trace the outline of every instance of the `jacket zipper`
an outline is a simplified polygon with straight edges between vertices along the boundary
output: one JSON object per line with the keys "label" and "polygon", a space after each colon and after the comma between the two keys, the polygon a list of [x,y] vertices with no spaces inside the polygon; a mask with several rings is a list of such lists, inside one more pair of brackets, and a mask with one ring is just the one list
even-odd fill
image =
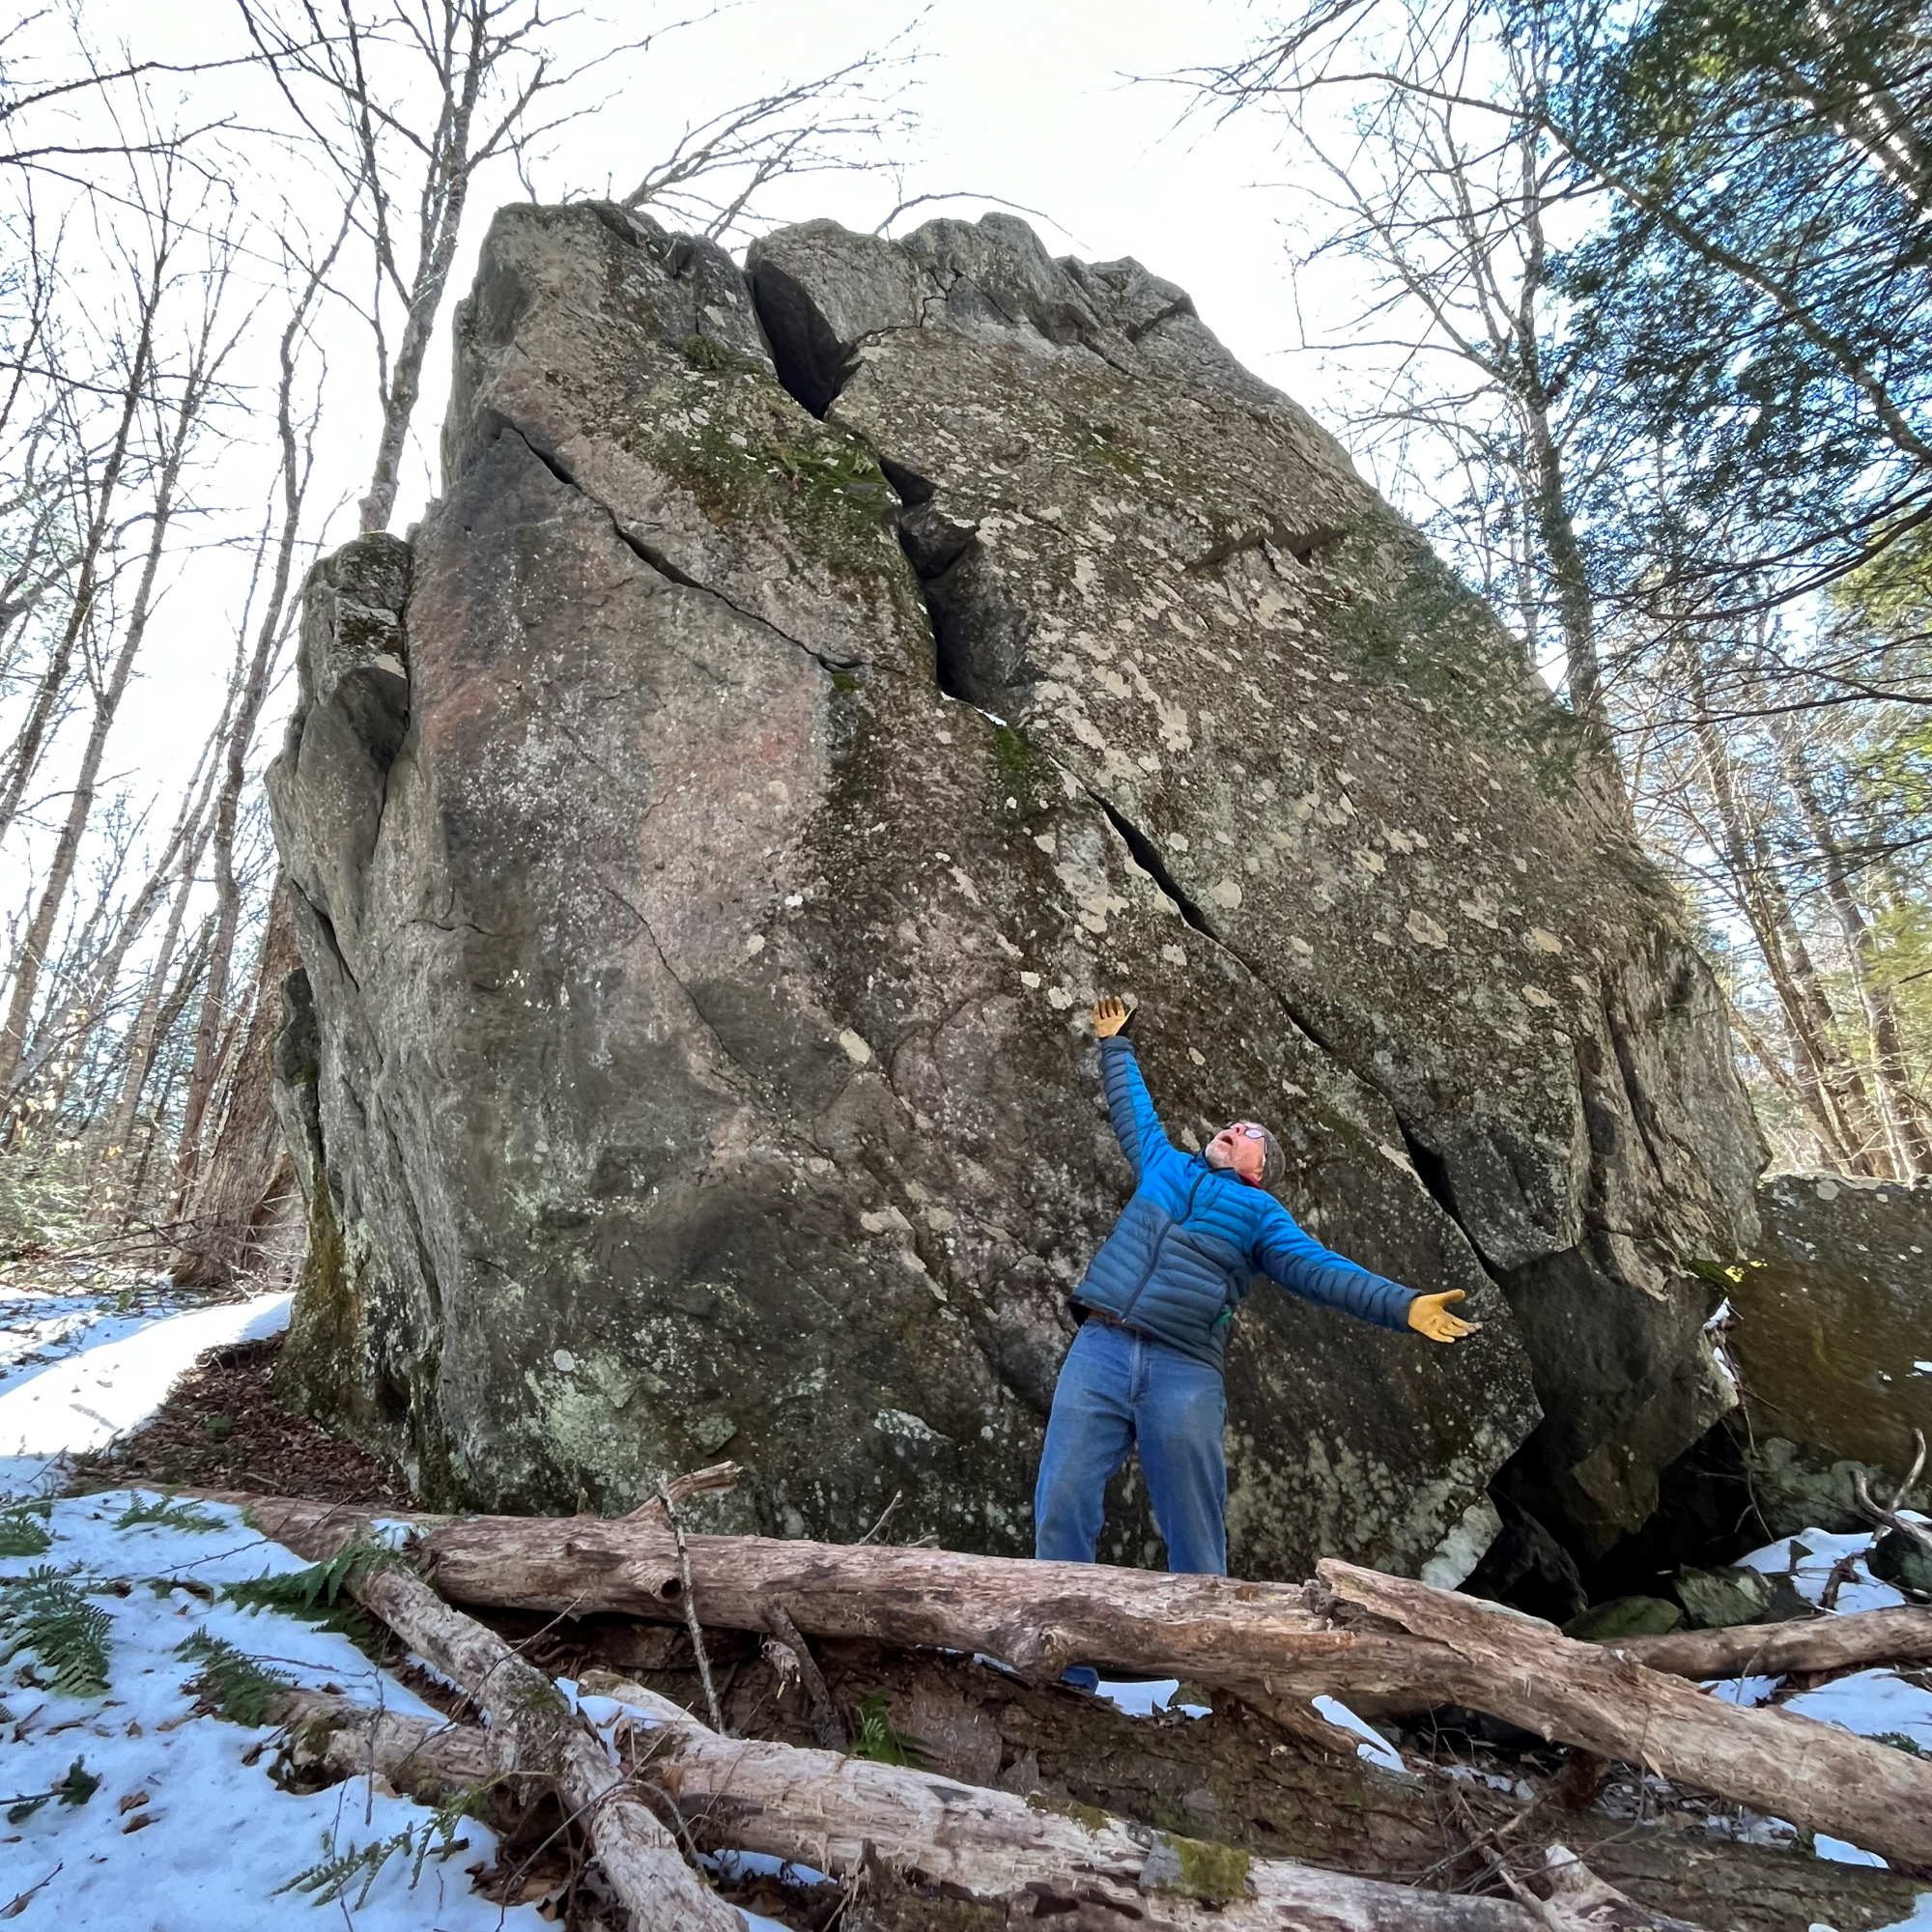
{"label": "jacket zipper", "polygon": [[1206,1177],[1205,1169],[1196,1179],[1191,1188],[1181,1216],[1177,1219],[1171,1218],[1158,1238],[1149,1262],[1138,1283],[1122,1308],[1119,1319],[1124,1321],[1136,1304],[1157,1266],[1169,1236],[1177,1226],[1184,1226],[1189,1216],[1199,1188]]}

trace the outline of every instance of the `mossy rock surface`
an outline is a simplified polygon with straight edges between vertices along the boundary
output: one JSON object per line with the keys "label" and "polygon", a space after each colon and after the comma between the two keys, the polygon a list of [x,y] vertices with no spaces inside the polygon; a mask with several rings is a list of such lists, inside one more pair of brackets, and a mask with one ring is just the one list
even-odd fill
{"label": "mossy rock surface", "polygon": [[1608,1643],[1631,1637],[1664,1634],[1680,1627],[1686,1618],[1680,1605],[1662,1598],[1634,1595],[1616,1598],[1592,1606],[1562,1625],[1564,1634],[1579,1641]]}
{"label": "mossy rock surface", "polygon": [[1780,1462],[1812,1471],[1850,1506],[1848,1470],[1831,1484],[1829,1464],[1861,1463],[1882,1472],[1870,1485],[1890,1493],[1913,1461],[1915,1428],[1932,1440],[1932,1179],[1910,1183],[1857,1180],[1830,1175],[1780,1175],[1768,1179],[1758,1194],[1763,1235],[1749,1264],[1733,1266],[1724,1286],[1738,1318],[1729,1337],[1748,1387],[1764,1402],[1761,1431],[1793,1445]]}

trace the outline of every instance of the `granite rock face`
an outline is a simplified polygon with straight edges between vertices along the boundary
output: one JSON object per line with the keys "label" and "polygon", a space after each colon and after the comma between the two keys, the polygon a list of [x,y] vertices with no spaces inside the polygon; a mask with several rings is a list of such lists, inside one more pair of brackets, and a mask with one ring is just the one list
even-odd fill
{"label": "granite rock face", "polygon": [[[1100,1106],[1087,1004],[1126,990],[1153,1095],[1183,1142],[1245,1114],[1276,1125],[1290,1162],[1282,1197],[1321,1239],[1417,1288],[1466,1287],[1486,1332],[1452,1353],[1260,1291],[1237,1321],[1229,1361],[1232,1562],[1250,1574],[1302,1575],[1321,1552],[1457,1578],[1494,1529],[1490,1481],[1585,1547],[1642,1520],[1663,1466],[1727,1400],[1701,1331],[1714,1297],[1688,1265],[1747,1240],[1758,1150],[1710,982],[1592,758],[1507,637],[1299,409],[1234,364],[1177,290],[1128,264],[1054,263],[1017,221],[936,222],[895,244],[813,223],[767,238],[742,272],[721,252],[604,206],[503,211],[460,317],[442,497],[409,542],[360,538],[311,579],[297,713],[270,789],[307,968],[283,1112],[304,1143],[312,1242],[284,1382],[409,1463],[430,1494],[505,1507],[631,1506],[660,1470],[733,1455],[753,1470],[735,1520],[782,1533],[856,1536],[899,1493],[892,1533],[1006,1551],[1029,1547],[1031,1481],[1075,1280],[1129,1186]],[[1157,1558],[1144,1508],[1128,1491],[1109,1554]]]}

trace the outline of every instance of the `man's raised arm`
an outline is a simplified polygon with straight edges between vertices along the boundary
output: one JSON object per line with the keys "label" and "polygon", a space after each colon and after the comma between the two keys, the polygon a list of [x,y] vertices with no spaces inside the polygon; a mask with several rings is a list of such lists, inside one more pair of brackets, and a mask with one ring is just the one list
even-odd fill
{"label": "man's raised arm", "polygon": [[1413,1292],[1332,1252],[1302,1230],[1279,1204],[1271,1202],[1256,1244],[1256,1256],[1268,1277],[1303,1299],[1339,1309],[1367,1321],[1394,1330],[1406,1329]]}
{"label": "man's raised arm", "polygon": [[1123,1031],[1130,1016],[1123,1001],[1111,997],[1100,1000],[1093,1009],[1093,1021],[1100,1045],[1103,1091],[1116,1135],[1138,1179],[1150,1158],[1157,1150],[1172,1148],[1142,1079],[1134,1049]]}
{"label": "man's raised arm", "polygon": [[1433,1341],[1451,1344],[1480,1330],[1481,1325],[1449,1313],[1449,1305],[1465,1300],[1463,1290],[1425,1295],[1378,1275],[1326,1248],[1301,1229],[1278,1203],[1271,1201],[1256,1245],[1256,1256],[1267,1276],[1301,1298],[1341,1309],[1364,1321],[1394,1330],[1412,1329]]}

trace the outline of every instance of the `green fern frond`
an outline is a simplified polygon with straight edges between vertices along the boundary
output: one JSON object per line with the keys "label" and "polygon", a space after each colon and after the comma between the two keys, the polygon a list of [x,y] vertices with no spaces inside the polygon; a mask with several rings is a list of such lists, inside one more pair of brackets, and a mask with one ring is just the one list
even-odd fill
{"label": "green fern frond", "polygon": [[117,1530],[147,1526],[195,1533],[219,1531],[222,1522],[186,1499],[177,1499],[173,1492],[131,1503],[114,1522]]}
{"label": "green fern frond", "polygon": [[76,1757],[60,1782],[47,1791],[18,1801],[10,1805],[5,1815],[8,1823],[15,1825],[25,1822],[49,1802],[57,1799],[62,1805],[76,1807],[84,1805],[99,1788],[100,1781],[99,1776],[86,1771],[83,1757]]}
{"label": "green fern frond", "polygon": [[322,1833],[323,1858],[271,1892],[271,1896],[295,1892],[309,1894],[314,1905],[326,1905],[344,1898],[359,1877],[361,1886],[350,1910],[360,1911],[381,1872],[393,1856],[412,1859],[410,1888],[413,1889],[430,1856],[443,1860],[468,1847],[469,1840],[454,1838],[455,1821],[445,1822],[440,1811],[420,1826],[408,1827],[389,1837],[358,1846],[352,1842],[339,1852],[332,1832]]}
{"label": "green fern frond", "polygon": [[22,1557],[42,1554],[52,1546],[53,1537],[46,1524],[51,1506],[47,1500],[32,1500],[10,1505],[0,1512],[0,1557]]}
{"label": "green fern frond", "polygon": [[0,1580],[0,1664],[8,1662],[23,1650],[32,1651],[42,1669],[52,1673],[55,1689],[63,1694],[84,1698],[104,1694],[108,1687],[109,1617],[105,1611],[91,1603],[70,1574],[43,1565],[21,1577]]}
{"label": "green fern frond", "polygon": [[874,1689],[857,1706],[858,1734],[848,1747],[849,1755],[888,1765],[917,1768],[930,1755],[924,1741],[897,1730],[890,1720],[886,1691]]}
{"label": "green fern frond", "polygon": [[266,1668],[236,1647],[200,1630],[179,1644],[175,1654],[185,1661],[200,1661],[203,1666],[187,1687],[222,1718],[251,1729],[265,1722],[269,1709],[277,1699],[295,1688],[293,1679]]}
{"label": "green fern frond", "polygon": [[250,1613],[269,1608],[342,1634],[365,1649],[381,1640],[376,1625],[345,1594],[353,1582],[402,1561],[397,1553],[363,1538],[355,1540],[326,1561],[296,1572],[262,1577],[225,1587],[227,1601]]}

